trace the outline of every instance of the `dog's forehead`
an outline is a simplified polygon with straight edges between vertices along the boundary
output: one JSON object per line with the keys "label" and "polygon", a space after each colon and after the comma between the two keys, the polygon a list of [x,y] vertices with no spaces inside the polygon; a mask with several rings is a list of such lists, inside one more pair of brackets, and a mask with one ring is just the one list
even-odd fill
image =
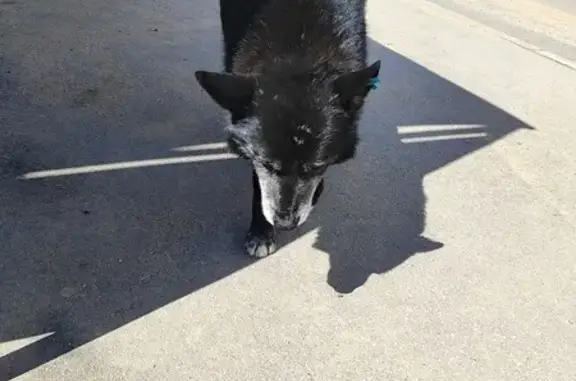
{"label": "dog's forehead", "polygon": [[[322,131],[325,130],[329,121],[322,107],[313,103],[308,103],[284,101],[277,102],[264,102],[259,109],[259,122],[262,133],[262,137],[266,144],[275,146],[279,145],[286,149],[290,149],[291,153],[294,154],[298,151],[307,150],[314,150],[315,146],[319,144],[322,138]],[[272,147],[274,151],[278,151],[278,147]]]}
{"label": "dog's forehead", "polygon": [[285,118],[280,117],[269,119],[261,124],[261,140],[263,152],[265,157],[270,164],[274,163],[277,170],[291,171],[295,171],[309,164],[318,162],[323,160],[324,152],[322,141],[323,137],[316,125],[306,122],[301,122],[300,118],[292,118],[289,116]]}
{"label": "dog's forehead", "polygon": [[299,75],[290,77],[274,78],[262,81],[257,88],[254,101],[255,111],[258,122],[263,152],[269,161],[277,163],[283,167],[292,168],[322,161],[325,155],[326,140],[330,136],[329,132],[332,128],[332,114],[334,113],[331,96],[326,86],[318,82],[313,76]]}
{"label": "dog's forehead", "polygon": [[263,107],[273,107],[278,106],[298,108],[316,108],[322,105],[327,105],[330,101],[330,88],[328,78],[324,75],[318,75],[313,72],[294,72],[279,73],[276,72],[269,75],[260,77],[257,88],[255,101]]}
{"label": "dog's forehead", "polygon": [[312,137],[320,132],[326,125],[328,121],[329,98],[324,96],[323,92],[312,86],[289,82],[279,83],[275,86],[269,84],[258,89],[255,102],[261,125],[266,132],[279,136],[279,130],[285,135],[297,135],[303,139]]}

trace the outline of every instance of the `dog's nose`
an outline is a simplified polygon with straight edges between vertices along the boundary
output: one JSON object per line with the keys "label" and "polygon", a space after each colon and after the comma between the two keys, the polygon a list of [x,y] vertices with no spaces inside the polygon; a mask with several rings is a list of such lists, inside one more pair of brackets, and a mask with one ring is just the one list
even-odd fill
{"label": "dog's nose", "polygon": [[295,216],[289,213],[282,212],[278,212],[275,217],[274,220],[274,226],[280,229],[285,230],[291,230],[297,227],[298,223],[298,217]]}

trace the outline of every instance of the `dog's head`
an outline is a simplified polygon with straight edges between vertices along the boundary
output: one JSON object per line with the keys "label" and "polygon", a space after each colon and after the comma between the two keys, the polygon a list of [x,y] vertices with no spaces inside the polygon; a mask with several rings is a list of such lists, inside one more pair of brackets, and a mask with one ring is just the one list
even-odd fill
{"label": "dog's head", "polygon": [[329,166],[344,162],[354,156],[358,139],[357,124],[359,113],[373,81],[378,75],[380,65],[379,61],[363,69],[336,76],[307,72],[288,75],[275,75],[271,74],[255,76],[197,71],[196,77],[201,85],[220,106],[232,113],[231,123],[227,128],[229,135],[228,143],[232,151],[251,162],[257,175],[262,195],[262,210],[267,220],[276,227],[290,229],[302,224],[308,217],[321,191],[323,175]]}

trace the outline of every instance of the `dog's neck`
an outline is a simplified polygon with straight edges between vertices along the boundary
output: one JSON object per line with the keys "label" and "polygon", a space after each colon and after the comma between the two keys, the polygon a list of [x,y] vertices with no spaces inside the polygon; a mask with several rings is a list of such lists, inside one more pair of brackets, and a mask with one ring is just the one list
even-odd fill
{"label": "dog's neck", "polygon": [[299,0],[293,1],[271,0],[268,6],[263,7],[260,14],[255,16],[254,21],[239,45],[234,58],[233,72],[245,74],[262,75],[282,75],[282,71],[289,73],[312,73],[317,72],[338,74],[359,69],[365,65],[366,54],[364,10],[364,0],[349,0],[346,6],[334,6],[334,0]]}

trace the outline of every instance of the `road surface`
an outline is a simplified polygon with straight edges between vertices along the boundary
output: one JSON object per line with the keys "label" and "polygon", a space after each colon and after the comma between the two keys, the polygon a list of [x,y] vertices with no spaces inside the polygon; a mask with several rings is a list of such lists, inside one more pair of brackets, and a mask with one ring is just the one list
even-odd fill
{"label": "road surface", "polygon": [[563,1],[413,1],[407,0],[369,1],[370,57],[382,60],[382,87],[371,95],[361,126],[362,141],[357,159],[329,172],[328,189],[310,221],[297,232],[282,237],[282,250],[265,260],[253,261],[242,254],[242,238],[249,220],[250,181],[248,165],[231,157],[222,146],[224,135],[219,110],[195,82],[193,70],[218,68],[222,62],[216,0],[41,1],[0,0],[0,380],[40,381],[259,380],[539,380],[572,381],[576,379],[576,168],[574,134],[576,115],[576,27],[574,7]]}

